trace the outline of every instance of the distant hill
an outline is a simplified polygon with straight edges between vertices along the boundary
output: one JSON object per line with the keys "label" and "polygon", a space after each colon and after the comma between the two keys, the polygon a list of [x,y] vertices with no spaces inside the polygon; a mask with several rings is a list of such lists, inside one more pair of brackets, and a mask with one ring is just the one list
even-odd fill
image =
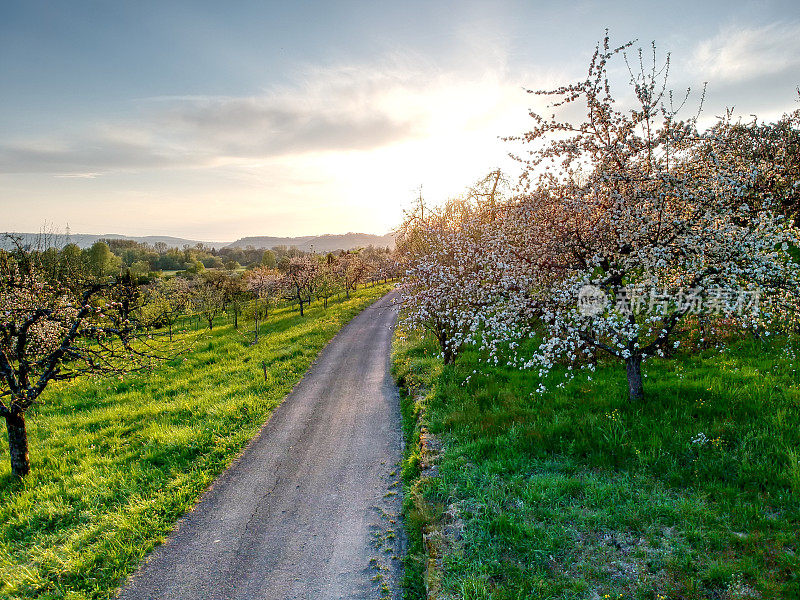
{"label": "distant hill", "polygon": [[318,236],[284,237],[260,236],[244,237],[228,245],[228,247],[243,247],[252,246],[256,248],[271,248],[275,246],[294,246],[303,251],[328,252],[336,250],[347,250],[364,247],[370,245],[382,247],[394,247],[395,243],[394,234],[378,235],[351,232],[344,234],[329,234]]}
{"label": "distant hill", "polygon": [[[47,245],[60,248],[72,242],[82,248],[88,248],[101,239],[119,239],[130,240],[151,245],[161,242],[165,243],[169,247],[181,248],[185,245],[194,246],[199,243],[206,246],[219,249],[226,246],[229,242],[211,242],[167,236],[130,236],[118,234],[48,234],[46,237]],[[24,243],[38,246],[43,234],[25,233],[17,233],[12,234],[22,236]],[[0,249],[9,247],[7,240],[0,238]]]}
{"label": "distant hill", "polygon": [[[211,248],[242,247],[270,248],[281,245],[293,246],[305,251],[328,252],[336,250],[348,250],[372,245],[382,247],[395,245],[393,233],[382,236],[352,232],[345,234],[329,234],[318,236],[283,237],[263,236],[245,237],[231,243],[225,242],[212,242],[167,236],[129,236],[118,234],[72,234],[68,236],[63,234],[51,235],[47,237],[47,245],[60,248],[69,243],[74,243],[83,248],[87,248],[100,239],[124,239],[152,245],[163,241],[168,247],[181,248],[186,245],[193,246],[200,244]],[[14,233],[23,237],[24,243],[36,246],[42,234],[26,233]],[[0,248],[8,249],[8,241],[0,237]]]}

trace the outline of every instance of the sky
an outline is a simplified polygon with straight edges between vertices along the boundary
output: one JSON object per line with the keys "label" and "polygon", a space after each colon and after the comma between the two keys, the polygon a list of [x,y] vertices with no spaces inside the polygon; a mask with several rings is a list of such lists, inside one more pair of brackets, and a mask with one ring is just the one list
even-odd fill
{"label": "sky", "polygon": [[655,41],[660,59],[670,53],[670,87],[680,92],[691,86],[690,107],[696,107],[704,81],[708,82],[702,116],[709,121],[729,107],[737,114],[769,120],[800,107],[800,4],[795,1],[657,2],[367,1],[363,2],[110,0],[82,1],[1,0],[0,17],[0,231],[69,230],[74,233],[178,236],[209,241],[231,241],[247,235],[312,235],[353,231],[384,234],[397,226],[421,185],[426,201],[437,202],[457,194],[496,167],[514,176],[520,167],[509,155],[521,149],[501,138],[522,134],[532,125],[528,110],[547,110],[541,98],[525,92],[580,80],[606,27],[614,44],[633,40],[646,49]]}

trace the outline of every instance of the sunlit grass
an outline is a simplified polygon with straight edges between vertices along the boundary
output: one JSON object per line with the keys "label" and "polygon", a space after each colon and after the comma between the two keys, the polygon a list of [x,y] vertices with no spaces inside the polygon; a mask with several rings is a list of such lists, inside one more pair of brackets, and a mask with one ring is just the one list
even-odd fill
{"label": "sunlit grass", "polygon": [[[388,290],[388,285],[359,290],[350,300],[329,303],[327,311],[316,302],[302,318],[290,308],[279,309],[263,324],[259,344],[251,346],[248,338],[235,331],[230,324],[215,326],[212,333],[201,333],[191,352],[148,375],[141,373],[124,378],[62,384],[44,392],[42,403],[28,412],[32,472],[22,483],[11,477],[5,435],[0,452],[0,598],[96,599],[113,597],[116,588],[152,548],[165,539],[174,521],[193,505],[206,487],[233,459],[308,368],[320,350],[349,319]],[[265,382],[262,361],[267,361],[267,377]]]}
{"label": "sunlit grass", "polygon": [[[431,432],[442,437],[445,449],[436,478],[418,480],[418,446],[411,435],[404,470],[409,493],[406,508],[411,536],[411,597],[419,597],[424,553],[421,530],[435,522],[449,534],[442,548],[442,588],[450,598],[623,598],[627,599],[800,598],[800,398],[800,361],[793,359],[785,340],[772,342],[742,341],[721,355],[717,349],[648,364],[645,383],[649,401],[640,405],[629,404],[624,369],[617,365],[601,367],[590,382],[583,378],[543,395],[532,393],[540,382],[532,373],[486,366],[472,350],[447,368],[436,357],[436,343],[413,336],[395,341],[394,374],[408,386],[427,389],[426,399],[404,399],[407,428],[413,425],[413,410],[426,407],[424,418]],[[415,493],[426,502],[413,502]]]}

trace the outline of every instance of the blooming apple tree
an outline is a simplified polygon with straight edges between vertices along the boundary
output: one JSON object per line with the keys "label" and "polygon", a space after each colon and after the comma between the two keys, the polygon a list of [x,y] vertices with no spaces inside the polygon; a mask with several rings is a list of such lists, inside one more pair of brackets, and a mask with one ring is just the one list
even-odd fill
{"label": "blooming apple tree", "polygon": [[333,265],[335,269],[335,274],[341,283],[348,299],[350,296],[350,292],[356,290],[359,283],[363,282],[369,273],[370,269],[369,263],[363,259],[357,251],[342,252]]}
{"label": "blooming apple tree", "polygon": [[[596,48],[585,79],[555,90],[531,92],[549,99],[555,111],[549,118],[532,112],[533,129],[514,139],[524,145],[522,180],[514,198],[496,197],[491,175],[464,197],[432,210],[421,201],[402,226],[399,247],[406,273],[403,285],[406,323],[427,328],[438,338],[445,362],[452,362],[465,343],[478,343],[494,362],[509,358],[512,364],[547,374],[557,364],[566,365],[568,378],[576,367],[592,369],[602,355],[625,363],[630,399],[643,399],[642,362],[678,347],[680,325],[694,315],[767,334],[797,320],[800,273],[796,256],[800,235],[790,219],[796,217],[797,145],[796,117],[789,115],[774,126],[732,124],[728,115],[706,130],[699,129],[696,116],[684,120],[678,116],[690,93],[677,102],[667,88],[669,58],[659,64],[654,45],[652,65],[646,68],[642,50],[631,67],[629,44],[613,49],[607,37]],[[615,99],[610,64],[615,61],[627,66],[631,95],[624,103]]]}
{"label": "blooming apple tree", "polygon": [[44,252],[25,250],[17,238],[14,252],[0,251],[0,413],[7,425],[12,474],[21,477],[28,474],[30,466],[25,414],[37,402],[50,382],[67,380],[86,375],[117,374],[148,366],[151,358],[167,358],[130,318],[129,306],[119,299],[129,298],[128,290],[119,289],[130,283],[116,279],[92,278],[87,280],[80,273],[60,273],[57,278],[41,263]]}
{"label": "blooming apple tree", "polygon": [[[553,90],[533,93],[554,98],[554,107],[572,112],[579,105],[586,111],[584,120],[548,118],[532,113],[534,128],[516,140],[534,146],[523,159],[525,190],[508,209],[509,241],[516,264],[511,270],[523,278],[505,301],[483,309],[484,338],[505,339],[533,333],[542,341],[533,355],[517,357],[523,366],[547,372],[558,362],[572,366],[591,364],[600,353],[625,362],[631,400],[643,399],[641,361],[663,353],[672,340],[676,325],[688,315],[712,306],[714,312],[764,327],[774,317],[757,302],[758,295],[768,298],[800,283],[798,267],[786,252],[798,239],[797,232],[767,196],[755,207],[746,201],[757,167],[724,160],[714,151],[716,130],[698,131],[696,119],[680,120],[665,86],[669,60],[659,69],[654,56],[652,69],[644,68],[640,50],[638,70],[628,68],[635,104],[628,111],[617,107],[608,72],[609,61],[624,58],[630,45],[612,49],[607,38],[596,49],[585,80]],[[520,307],[527,302],[539,326],[530,329],[530,321],[519,322]]]}
{"label": "blooming apple tree", "polygon": [[255,324],[254,328],[255,332],[254,344],[258,342],[259,334],[259,324],[262,308],[264,312],[264,318],[267,317],[270,305],[275,301],[283,289],[283,285],[280,273],[275,269],[264,266],[246,272],[243,278],[244,288],[252,294],[255,300],[254,312]]}
{"label": "blooming apple tree", "polygon": [[451,199],[435,210],[425,206],[421,199],[415,210],[408,214],[400,232],[398,247],[405,273],[402,289],[404,312],[403,322],[410,327],[422,326],[437,338],[445,364],[453,362],[464,344],[476,333],[479,323],[477,317],[481,307],[491,304],[500,288],[497,284],[498,265],[492,263],[489,248],[493,246],[493,232],[496,231],[494,210],[499,198],[497,183],[500,175],[498,171],[491,193],[487,196],[470,193],[462,198]]}
{"label": "blooming apple tree", "polygon": [[283,299],[298,303],[300,316],[304,316],[304,307],[310,305],[315,293],[320,264],[312,255],[292,258],[281,280],[283,293]]}

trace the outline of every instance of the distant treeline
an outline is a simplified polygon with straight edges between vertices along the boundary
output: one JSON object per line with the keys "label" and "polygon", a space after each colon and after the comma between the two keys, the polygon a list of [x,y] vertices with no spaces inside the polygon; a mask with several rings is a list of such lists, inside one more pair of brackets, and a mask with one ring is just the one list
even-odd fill
{"label": "distant treeline", "polygon": [[[312,254],[293,247],[279,245],[269,249],[262,249],[249,246],[243,248],[229,247],[218,249],[199,244],[193,246],[185,245],[181,248],[169,247],[165,242],[158,242],[152,245],[125,239],[100,239],[89,248],[82,250],[75,244],[68,244],[59,251],[53,250],[68,260],[83,260],[93,272],[100,275],[113,273],[123,269],[130,269],[133,274],[140,276],[167,271],[181,271],[188,275],[199,273],[206,269],[240,270],[263,266],[286,271],[291,259]],[[368,246],[358,251],[361,256],[368,260],[379,255],[389,255],[390,248]]]}

